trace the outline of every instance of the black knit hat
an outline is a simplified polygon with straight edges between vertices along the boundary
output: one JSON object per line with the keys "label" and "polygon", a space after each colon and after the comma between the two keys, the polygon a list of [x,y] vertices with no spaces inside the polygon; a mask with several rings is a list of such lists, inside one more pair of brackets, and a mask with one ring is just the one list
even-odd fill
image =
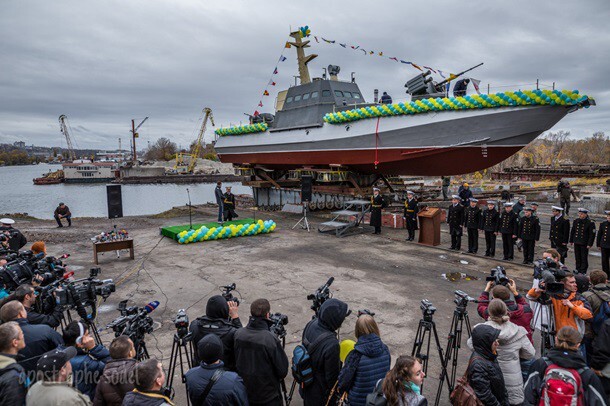
{"label": "black knit hat", "polygon": [[199,358],[206,364],[211,364],[219,360],[223,353],[223,344],[219,337],[214,334],[208,334],[198,342],[197,346]]}

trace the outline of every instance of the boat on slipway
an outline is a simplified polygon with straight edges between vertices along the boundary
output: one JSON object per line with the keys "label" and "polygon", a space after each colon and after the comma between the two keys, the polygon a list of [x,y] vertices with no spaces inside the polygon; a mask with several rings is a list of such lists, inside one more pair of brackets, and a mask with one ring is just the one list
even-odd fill
{"label": "boat on slipway", "polygon": [[475,172],[492,166],[515,154],[542,133],[550,129],[568,114],[595,104],[594,100],[575,91],[538,90],[469,95],[450,97],[428,77],[429,72],[422,73],[407,83],[406,87],[412,98],[411,102],[388,104],[367,103],[353,77],[351,81],[342,81],[338,79],[339,67],[330,64],[327,77],[310,79],[307,63],[318,55],[304,55],[310,41],[302,39],[300,30],[290,34],[294,41],[289,43],[297,49],[300,84],[278,93],[275,114],[262,114],[252,117],[249,125],[217,129],[215,147],[221,162],[232,163],[246,174],[248,170],[264,170],[268,177],[279,179],[296,170],[326,171],[336,170],[365,175],[425,175],[429,176],[452,175]]}

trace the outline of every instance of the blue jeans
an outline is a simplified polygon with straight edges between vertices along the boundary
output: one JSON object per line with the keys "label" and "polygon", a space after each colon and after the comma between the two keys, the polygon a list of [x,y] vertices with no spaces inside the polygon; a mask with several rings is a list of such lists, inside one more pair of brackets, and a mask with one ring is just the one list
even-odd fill
{"label": "blue jeans", "polygon": [[[63,227],[61,220],[58,215],[54,215],[54,217],[59,227]],[[71,217],[70,215],[68,216],[62,217],[62,219],[66,219],[67,220],[69,227],[71,224]]]}
{"label": "blue jeans", "polygon": [[537,359],[520,359],[521,370],[523,378],[523,382],[526,382],[529,374],[529,370],[531,366],[536,360]]}
{"label": "blue jeans", "polygon": [[222,204],[223,203],[219,204],[218,221],[219,222],[223,222],[223,206]]}

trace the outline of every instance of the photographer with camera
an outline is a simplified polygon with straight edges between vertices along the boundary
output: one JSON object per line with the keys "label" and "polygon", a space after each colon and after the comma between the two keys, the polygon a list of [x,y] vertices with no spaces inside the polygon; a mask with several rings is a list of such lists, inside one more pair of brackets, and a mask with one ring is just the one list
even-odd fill
{"label": "photographer with camera", "polygon": [[325,404],[338,377],[341,369],[340,352],[339,342],[336,331],[340,328],[346,317],[350,314],[347,304],[337,299],[327,299],[321,305],[317,316],[306,325],[303,332],[302,343],[310,355],[313,379],[311,383],[300,390],[305,406]]}
{"label": "photographer with camera", "polygon": [[528,264],[533,264],[535,245],[536,241],[539,241],[541,229],[539,219],[532,214],[534,210],[531,206],[524,208],[524,216],[518,223],[518,230],[517,235],[523,244],[523,251],[524,257],[523,264],[530,265]]}
{"label": "photographer with camera", "polygon": [[189,370],[185,376],[187,391],[192,404],[196,406],[209,406],[220,405],[237,406],[248,405],[248,400],[244,383],[237,373],[229,371],[225,371],[224,364],[221,359],[223,355],[224,349],[223,343],[219,337],[213,334],[209,334],[198,342],[198,353],[201,359],[200,365]]}
{"label": "photographer with camera", "polygon": [[9,218],[2,218],[0,221],[0,235],[4,235],[7,241],[9,250],[12,251],[17,252],[27,244],[27,240],[25,236],[17,229],[13,228],[14,220]]}
{"label": "photographer with camera", "polygon": [[270,302],[266,299],[256,299],[250,306],[251,316],[247,326],[236,331],[234,337],[235,356],[237,373],[244,381],[250,405],[282,406],[283,402],[280,383],[286,376],[288,372],[289,363],[279,338],[270,331],[271,323],[270,318]]}
{"label": "photographer with camera", "polygon": [[203,360],[199,356],[197,343],[203,338],[209,334],[213,334],[219,337],[223,344],[223,353],[220,359],[224,364],[225,369],[231,371],[235,371],[235,362],[234,339],[235,332],[243,326],[238,314],[238,303],[233,300],[228,301],[222,295],[217,295],[210,298],[207,303],[205,316],[198,318],[190,325],[189,329],[192,334],[192,339],[194,346],[194,358],[199,361]]}
{"label": "photographer with camera", "polygon": [[[18,287],[14,293],[15,299],[22,303],[27,313],[28,322],[33,325],[40,324],[45,324],[53,328],[55,328],[59,326],[63,317],[63,309],[57,305],[55,300],[47,300],[42,306],[46,305],[51,309],[51,314],[42,314],[33,310],[33,308],[36,304],[36,292],[31,284],[23,284]],[[50,299],[55,299],[55,296],[51,294]]]}
{"label": "photographer with camera", "polygon": [[135,357],[136,353],[134,345],[131,339],[126,336],[120,336],[113,339],[109,349],[111,360],[106,363],[103,373],[97,385],[93,404],[96,406],[120,406],[126,394],[134,389],[134,379],[133,372],[136,365]]}
{"label": "photographer with camera", "polygon": [[0,317],[4,323],[11,321],[17,321],[23,332],[26,346],[18,352],[22,357],[19,362],[21,366],[25,369],[26,373],[30,374],[36,370],[36,365],[41,355],[64,344],[63,340],[61,335],[50,327],[44,324],[36,325],[31,325],[27,320],[27,312],[21,303],[13,299],[0,308]]}
{"label": "photographer with camera", "polygon": [[24,335],[21,329],[16,322],[10,322],[0,325],[0,397],[4,406],[21,406],[25,404],[26,393],[29,382],[24,370],[22,366],[17,363],[18,352],[25,347]]}
{"label": "photographer with camera", "polygon": [[72,346],[77,350],[77,354],[71,361],[74,377],[74,384],[82,393],[93,400],[95,394],[97,382],[104,369],[107,362],[110,361],[110,352],[101,344],[96,344],[94,338],[90,335],[89,326],[83,322],[79,321],[71,321],[66,327],[63,332],[63,338],[66,347]]}
{"label": "photographer with camera", "polygon": [[[486,321],[489,317],[489,313],[488,309],[491,299],[500,299],[506,304],[510,321],[515,324],[524,328],[530,341],[532,341],[532,334],[531,321],[533,317],[533,312],[525,298],[518,292],[515,281],[504,276],[500,282],[492,281],[488,281],[485,289],[478,298],[477,312]],[[513,294],[514,300],[511,299],[511,293]]]}
{"label": "photographer with camera", "polygon": [[164,391],[164,386],[166,382],[166,376],[161,361],[153,358],[147,359],[137,364],[134,369],[134,390],[126,394],[122,404],[124,406],[172,406],[174,405]]}

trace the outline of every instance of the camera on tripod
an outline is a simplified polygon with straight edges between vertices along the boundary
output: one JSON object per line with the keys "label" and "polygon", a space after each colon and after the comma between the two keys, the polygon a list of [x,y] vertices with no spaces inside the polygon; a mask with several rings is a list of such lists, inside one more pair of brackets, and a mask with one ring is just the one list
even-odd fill
{"label": "camera on tripod", "polygon": [[176,328],[178,337],[180,338],[184,338],[188,335],[189,331],[188,329],[189,325],[189,319],[186,313],[185,309],[179,309],[179,310],[174,320],[174,324]]}
{"label": "camera on tripod", "polygon": [[[58,300],[60,305],[77,309],[82,308],[90,308],[87,318],[95,318],[97,309],[97,297],[100,296],[105,301],[112,293],[116,291],[116,286],[112,279],[100,280],[97,277],[101,271],[99,267],[90,269],[90,277],[66,282],[64,289],[59,289],[55,290]],[[78,314],[84,318],[82,314]]]}
{"label": "camera on tripod", "polygon": [[154,320],[148,315],[158,306],[159,302],[152,302],[144,308],[140,308],[135,306],[127,307],[128,300],[124,300],[119,303],[118,309],[121,315],[105,327],[112,328],[116,337],[123,335],[127,336],[133,341],[136,352],[136,360],[148,359],[149,357],[144,340],[145,334],[149,334],[153,332],[153,328]]}
{"label": "camera on tripod", "polygon": [[490,282],[488,281],[494,282],[494,286],[501,285],[506,286],[508,285],[510,281],[506,273],[505,268],[501,266],[497,266],[497,267],[491,269],[490,276],[486,277],[486,281]]}
{"label": "camera on tripod", "polygon": [[454,291],[455,296],[454,303],[459,306],[463,306],[467,305],[468,302],[474,302],[478,301],[475,298],[471,297],[465,292],[461,290],[458,290]]}
{"label": "camera on tripod", "polygon": [[535,261],[534,272],[534,278],[539,279],[539,288],[549,295],[562,295],[564,292],[564,285],[562,281],[565,278],[570,275],[569,271],[566,269],[558,267],[558,264],[550,258]]}
{"label": "camera on tripod", "polygon": [[420,309],[421,309],[424,316],[432,316],[435,312],[437,310],[428,299],[422,299],[420,303]]}
{"label": "camera on tripod", "polygon": [[287,332],[284,326],[288,324],[288,316],[280,313],[274,313],[269,316],[269,320],[271,321],[270,331],[277,336],[280,340],[286,338]]}
{"label": "camera on tripod", "polygon": [[222,295],[228,303],[229,302],[234,302],[239,306],[240,302],[238,298],[234,296],[231,292],[236,290],[236,285],[237,284],[233,283],[232,284],[224,286],[220,286],[223,291]]}
{"label": "camera on tripod", "polygon": [[317,289],[316,292],[307,296],[307,300],[313,301],[311,308],[315,313],[317,315],[320,308],[323,303],[328,299],[332,298],[332,294],[330,290],[330,287],[334,281],[334,277],[330,277],[326,283],[322,286]]}

